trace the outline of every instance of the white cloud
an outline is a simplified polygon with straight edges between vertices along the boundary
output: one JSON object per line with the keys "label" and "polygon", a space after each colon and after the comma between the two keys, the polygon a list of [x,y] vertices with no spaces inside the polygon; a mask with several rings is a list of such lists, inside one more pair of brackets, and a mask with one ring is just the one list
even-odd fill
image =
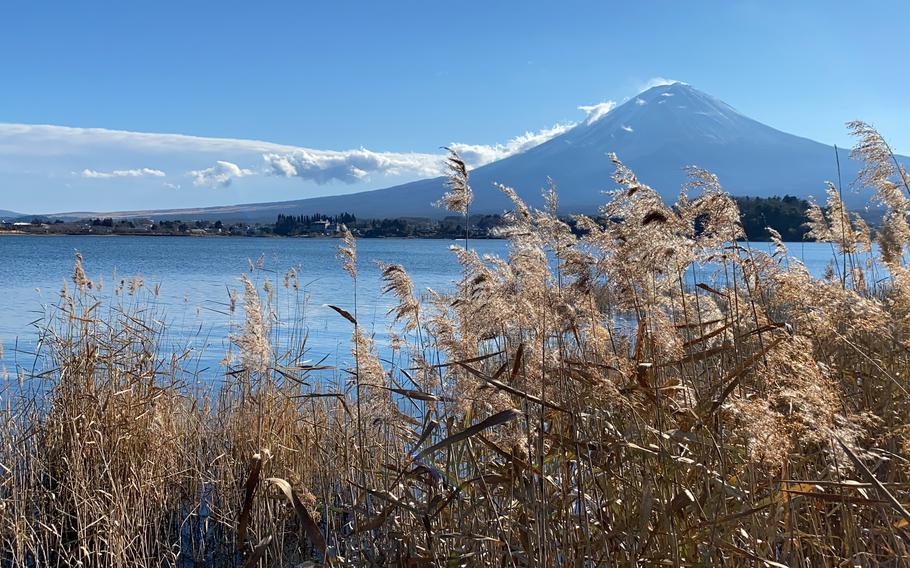
{"label": "white cloud", "polygon": [[441,174],[441,155],[415,153],[407,154],[374,152],[363,148],[357,150],[341,151],[328,151],[299,148],[289,153],[267,153],[262,156],[270,174],[282,177],[296,177],[320,184],[324,184],[335,181],[351,184],[368,180],[371,174],[399,175],[408,174],[417,174],[423,176],[433,176]]}
{"label": "white cloud", "polygon": [[585,120],[585,124],[590,124],[600,119],[617,106],[616,101],[608,100],[603,102],[590,105],[579,106],[578,109],[587,113],[587,116]]}
{"label": "white cloud", "polygon": [[647,104],[648,103],[644,100],[640,98],[636,98],[635,100],[635,104],[639,106],[643,106]]}
{"label": "white cloud", "polygon": [[632,127],[626,125],[622,125],[621,127],[623,131],[630,132],[630,133],[634,131]]}
{"label": "white cloud", "polygon": [[163,171],[151,168],[138,168],[140,169],[120,170],[116,170],[108,172],[100,171],[89,169],[84,169],[80,175],[84,178],[104,179],[108,178],[127,177],[142,177],[146,176],[163,177],[166,175]]}
{"label": "white cloud", "polygon": [[188,174],[194,177],[193,185],[201,187],[226,187],[231,185],[233,179],[253,175],[253,171],[248,169],[244,169],[231,162],[219,160],[214,166],[202,170],[190,171]]}
{"label": "white cloud", "polygon": [[483,145],[459,143],[453,143],[448,146],[458,152],[462,159],[471,167],[478,167],[525,151],[541,144],[565,132],[574,127],[575,123],[559,124],[552,127],[535,132],[529,132],[511,139],[507,142],[493,145]]}

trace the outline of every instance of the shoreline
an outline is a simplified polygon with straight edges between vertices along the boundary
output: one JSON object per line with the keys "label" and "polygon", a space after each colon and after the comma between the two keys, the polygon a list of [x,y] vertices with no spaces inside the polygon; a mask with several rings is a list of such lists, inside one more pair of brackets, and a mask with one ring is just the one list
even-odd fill
{"label": "shoreline", "polygon": [[[296,240],[334,240],[340,238],[336,236],[286,236],[271,234],[249,235],[185,234],[139,233],[133,234],[115,233],[107,234],[62,232],[58,233],[36,233],[16,231],[0,231],[0,237],[7,236],[32,237],[48,237],[71,236],[99,238],[125,237],[159,238],[166,237],[212,239],[255,239]],[[360,239],[377,240],[381,239],[396,240],[438,240],[463,241],[465,237],[412,237],[390,236],[361,236],[355,238]],[[475,236],[471,235],[469,240],[509,240],[503,237]],[[739,243],[769,243],[771,239],[749,239],[747,240],[738,240]],[[786,244],[796,244],[814,243],[818,241],[806,240],[800,241],[782,241]]]}
{"label": "shoreline", "polygon": [[[317,240],[334,240],[341,237],[335,236],[287,236],[271,234],[249,235],[188,234],[144,233],[112,233],[108,234],[64,232],[52,233],[37,233],[17,231],[0,231],[0,236],[37,237],[50,237],[71,236],[100,238],[121,237],[152,237],[157,238],[166,237],[185,238],[218,239],[232,238],[236,239]],[[464,240],[464,237],[411,237],[389,236],[357,236],[356,239],[421,240]],[[507,240],[500,237],[474,236],[469,236],[469,240]]]}

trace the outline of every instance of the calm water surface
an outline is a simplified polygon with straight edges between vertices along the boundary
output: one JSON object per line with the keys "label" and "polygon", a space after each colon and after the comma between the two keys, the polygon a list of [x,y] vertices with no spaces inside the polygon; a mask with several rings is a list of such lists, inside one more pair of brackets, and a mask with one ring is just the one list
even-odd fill
{"label": "calm water surface", "polygon": [[[12,377],[17,368],[31,368],[37,335],[33,323],[57,301],[63,282],[71,277],[75,250],[83,253],[87,274],[94,280],[103,282],[101,298],[110,298],[118,281],[140,273],[148,289],[160,283],[160,294],[155,301],[158,311],[168,323],[168,340],[173,348],[190,344],[215,373],[227,343],[230,319],[226,314],[227,288],[240,290],[239,275],[246,273],[261,286],[267,278],[274,284],[279,306],[289,304],[282,274],[296,266],[306,307],[305,330],[308,334],[308,347],[314,361],[326,356],[335,364],[349,359],[350,326],[325,304],[333,304],[352,309],[353,285],[336,260],[337,239],[302,239],[62,236],[0,236],[0,341],[5,352],[0,362],[0,377],[4,366]],[[450,247],[454,241],[438,240],[364,239],[357,242],[359,258],[358,304],[359,321],[375,333],[380,343],[386,339],[386,313],[394,301],[379,294],[381,284],[376,261],[402,264],[412,276],[417,290],[449,291],[461,272]],[[790,254],[802,260],[814,274],[821,274],[833,256],[829,245],[810,243],[791,243]],[[507,254],[507,242],[495,240],[475,240],[469,244],[480,253]],[[264,269],[249,274],[249,263],[264,259]],[[752,246],[767,249],[765,242]]]}

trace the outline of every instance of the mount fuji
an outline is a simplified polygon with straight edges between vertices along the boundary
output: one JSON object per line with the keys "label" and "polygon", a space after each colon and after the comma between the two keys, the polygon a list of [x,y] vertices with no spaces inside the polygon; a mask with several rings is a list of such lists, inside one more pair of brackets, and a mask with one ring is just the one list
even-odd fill
{"label": "mount fuji", "polygon": [[[790,195],[824,200],[825,180],[838,180],[838,158],[845,187],[855,179],[861,164],[849,158],[847,151],[778,130],[746,117],[727,104],[682,82],[651,88],[604,114],[592,116],[565,132],[533,148],[470,171],[474,195],[471,213],[496,213],[511,208],[511,203],[494,186],[495,182],[511,186],[531,205],[542,206],[541,191],[550,177],[558,186],[561,212],[590,213],[607,200],[601,192],[616,188],[611,178],[614,169],[607,155],[612,152],[635,171],[641,181],[657,189],[667,201],[674,201],[686,179],[685,166],[694,165],[716,173],[723,187],[733,195],[764,197]],[[118,213],[121,217],[142,215],[164,218],[273,221],[277,214],[350,213],[362,218],[411,217],[442,217],[449,213],[432,205],[444,192],[444,178],[439,177],[361,193],[279,202],[205,208]],[[868,197],[843,189],[848,206],[858,207],[866,203]],[[910,158],[898,157],[904,163],[910,165]]]}
{"label": "mount fuji", "polygon": [[[476,198],[470,209],[480,214],[510,209],[510,204],[492,184],[508,184],[532,205],[541,206],[540,190],[551,177],[559,189],[560,209],[573,212],[592,212],[605,201],[602,191],[616,188],[611,178],[613,167],[607,155],[612,152],[635,171],[641,181],[657,189],[665,199],[674,202],[686,180],[685,167],[693,164],[716,174],[724,188],[732,194],[765,197],[788,194],[803,197],[813,196],[824,201],[825,180],[838,180],[837,158],[845,185],[856,177],[860,164],[849,158],[849,152],[827,145],[780,131],[744,116],[729,105],[684,83],[653,87],[598,118],[584,122],[537,147],[471,171],[471,182]],[[444,192],[441,177],[351,196],[298,201],[294,205],[321,211],[352,211],[357,215],[396,216],[433,214],[429,205]],[[867,198],[845,190],[845,198],[856,207]]]}

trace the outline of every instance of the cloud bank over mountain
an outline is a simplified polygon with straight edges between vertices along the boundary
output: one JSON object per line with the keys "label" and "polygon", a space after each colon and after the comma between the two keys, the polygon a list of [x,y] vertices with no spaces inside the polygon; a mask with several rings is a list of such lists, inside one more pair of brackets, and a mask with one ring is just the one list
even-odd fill
{"label": "cloud bank over mountain", "polygon": [[[51,195],[57,210],[112,210],[210,206],[231,203],[341,195],[439,176],[444,172],[444,149],[432,152],[394,152],[362,147],[340,150],[304,147],[259,140],[204,137],[191,135],[49,125],[0,123],[0,184],[9,188],[0,205],[14,210],[35,211],[35,195]],[[470,168],[477,168],[518,155],[560,137],[579,125],[597,123],[618,106],[613,100],[577,107],[587,116],[577,121],[563,122],[535,131],[528,131],[503,142],[491,144],[452,142],[446,145],[459,153]],[[654,78],[648,84],[671,84],[670,79]]]}
{"label": "cloud bank over mountain", "polygon": [[[385,152],[362,148],[343,150],[314,149],[256,140],[202,137],[179,134],[137,132],[95,128],[0,123],[0,183],[26,191],[19,200],[13,195],[4,196],[3,205],[22,210],[35,209],[25,198],[37,192],[65,188],[68,197],[58,201],[61,209],[103,209],[161,207],[163,191],[170,206],[221,204],[228,189],[235,200],[255,200],[264,198],[298,198],[360,191],[440,175],[444,170],[444,153]],[[506,142],[490,145],[455,142],[448,146],[460,152],[471,167],[478,167],[527,150],[567,131],[575,124],[569,123],[522,134]]]}

